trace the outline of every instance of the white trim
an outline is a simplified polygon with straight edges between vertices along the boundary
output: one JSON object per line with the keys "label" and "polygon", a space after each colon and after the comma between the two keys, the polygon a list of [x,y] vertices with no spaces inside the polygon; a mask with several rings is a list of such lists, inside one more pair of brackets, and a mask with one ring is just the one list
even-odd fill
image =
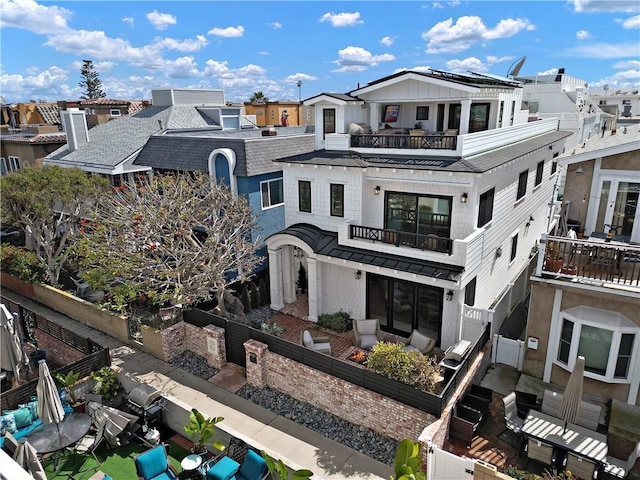
{"label": "white trim", "polygon": [[208,161],[208,168],[209,174],[212,178],[216,179],[215,160],[218,154],[223,155],[227,160],[229,167],[229,175],[230,189],[233,195],[237,196],[238,192],[237,187],[237,178],[234,172],[237,161],[235,151],[229,148],[220,148],[212,151],[209,156]]}
{"label": "white trim", "polygon": [[[260,182],[260,190],[261,208],[263,211],[267,210],[284,205],[285,201],[284,192],[284,177],[274,178],[269,180],[265,180]],[[262,188],[263,184],[268,184],[269,194],[269,202],[271,202],[270,195],[271,188],[270,183],[275,182],[279,181],[282,185],[283,193],[282,198],[282,202],[274,204],[270,204],[265,207],[262,194]]]}
{"label": "white trim", "polygon": [[549,383],[551,380],[551,374],[554,361],[559,345],[560,335],[559,337],[560,314],[560,310],[562,302],[563,290],[559,288],[555,290],[552,311],[550,328],[548,334],[548,348],[545,362],[545,366],[543,376],[543,381]]}

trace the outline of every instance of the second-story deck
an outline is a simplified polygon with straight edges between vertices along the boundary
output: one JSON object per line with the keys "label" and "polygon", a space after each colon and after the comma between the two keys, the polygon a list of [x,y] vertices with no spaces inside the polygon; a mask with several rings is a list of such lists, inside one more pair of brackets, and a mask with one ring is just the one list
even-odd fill
{"label": "second-story deck", "polygon": [[563,237],[548,236],[543,238],[540,244],[540,255],[537,267],[537,275],[557,278],[585,283],[606,285],[612,287],[629,287],[640,290],[640,245],[617,240],[613,238],[600,238],[574,239]]}
{"label": "second-story deck", "polygon": [[405,134],[394,133],[394,134],[379,132],[374,134],[359,134],[351,135],[350,142],[350,147],[359,148],[389,148],[429,150],[456,150],[458,135],[447,135],[443,133]]}
{"label": "second-story deck", "polygon": [[349,239],[358,239],[395,245],[397,247],[401,246],[423,250],[428,250],[451,255],[453,246],[453,239],[440,237],[434,234],[420,234],[395,230],[370,227],[355,225],[350,225]]}

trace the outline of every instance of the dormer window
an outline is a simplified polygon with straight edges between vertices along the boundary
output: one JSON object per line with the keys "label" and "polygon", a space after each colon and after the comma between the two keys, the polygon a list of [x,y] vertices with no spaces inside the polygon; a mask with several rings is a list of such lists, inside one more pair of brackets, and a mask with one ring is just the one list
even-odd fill
{"label": "dormer window", "polygon": [[117,117],[121,116],[121,114],[120,110],[116,109],[111,109],[110,112],[110,116],[113,117]]}

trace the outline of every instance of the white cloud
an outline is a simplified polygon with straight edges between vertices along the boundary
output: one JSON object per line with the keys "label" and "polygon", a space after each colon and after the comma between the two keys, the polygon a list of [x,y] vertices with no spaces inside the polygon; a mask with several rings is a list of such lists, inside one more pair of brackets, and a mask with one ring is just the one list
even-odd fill
{"label": "white cloud", "polygon": [[354,12],[352,13],[326,13],[320,18],[320,22],[329,22],[335,27],[347,27],[356,25],[364,23],[360,18],[360,12]]}
{"label": "white cloud", "polygon": [[12,27],[24,29],[39,34],[51,34],[63,31],[68,28],[67,21],[70,20],[73,14],[70,10],[56,6],[48,6],[40,5],[32,0],[0,0],[0,10],[2,14],[0,17],[0,27]]}
{"label": "white cloud", "polygon": [[269,56],[270,54],[270,52],[268,51],[260,51],[259,50],[258,55],[265,56]]}
{"label": "white cloud", "polygon": [[135,22],[135,21],[133,17],[123,17],[122,19],[123,23],[126,23],[130,25],[130,26],[134,26]]}
{"label": "white cloud", "polygon": [[624,61],[615,63],[612,68],[621,69],[636,69],[640,70],[640,61],[636,60],[630,60],[628,61]]}
{"label": "white cloud", "polygon": [[637,57],[638,50],[638,46],[637,42],[630,42],[632,43],[620,44],[615,44],[601,43],[585,46],[581,46],[570,49],[568,53],[575,56],[585,58],[592,58],[607,59],[631,57]]}
{"label": "white cloud", "polygon": [[163,13],[161,13],[155,10],[146,14],[146,16],[150,23],[158,30],[163,30],[167,29],[170,25],[174,25],[178,22],[174,15]]}
{"label": "white cloud", "polygon": [[591,35],[588,31],[584,30],[580,30],[576,32],[576,38],[580,40],[584,40],[590,38],[591,38]]}
{"label": "white cloud", "polygon": [[302,73],[295,73],[297,74],[290,75],[284,78],[284,81],[288,83],[294,83],[298,81],[316,81],[317,77],[310,75]]}
{"label": "white cloud", "polygon": [[469,70],[481,72],[485,72],[489,70],[488,66],[479,59],[475,57],[469,57],[462,60],[458,60],[454,59],[446,62],[447,69],[451,71],[458,72],[465,72]]}
{"label": "white cloud", "polygon": [[52,101],[62,98],[78,98],[79,94],[71,94],[71,96],[63,96],[70,92],[65,84],[69,80],[65,70],[56,66],[51,66],[46,70],[37,72],[24,76],[20,74],[4,74],[0,75],[0,89],[4,97],[8,102],[15,101],[24,101],[26,91],[29,98],[35,100],[42,99]]}
{"label": "white cloud", "polygon": [[207,46],[208,42],[203,35],[199,35],[194,39],[177,40],[170,38],[162,38],[156,39],[152,45],[160,49],[175,50],[183,52],[191,52],[198,51]]}
{"label": "white cloud", "polygon": [[208,34],[228,38],[237,38],[243,36],[245,30],[243,26],[240,25],[236,27],[232,27],[222,28],[216,27],[208,31]]}
{"label": "white cloud", "polygon": [[548,75],[554,75],[558,73],[559,69],[554,67],[548,70],[540,72],[539,72],[535,75],[541,75],[539,76]]}
{"label": "white cloud", "polygon": [[394,43],[394,39],[392,37],[386,36],[380,40],[380,43],[388,47],[390,46]]}
{"label": "white cloud", "polygon": [[637,0],[569,0],[569,4],[573,4],[575,12],[582,13],[605,12],[638,12],[638,4]]}
{"label": "white cloud", "polygon": [[193,57],[185,56],[186,57],[181,57],[174,60],[164,62],[163,71],[167,77],[182,79],[197,76],[200,74],[197,68],[197,65]]}
{"label": "white cloud", "polygon": [[390,54],[374,55],[361,47],[350,46],[338,51],[338,60],[333,62],[340,66],[340,68],[332,71],[340,73],[349,72],[359,72],[364,71],[367,67],[376,65],[381,62],[395,60],[394,56]]}
{"label": "white cloud", "polygon": [[625,70],[603,78],[598,80],[589,82],[589,88],[592,89],[602,87],[605,85],[609,85],[609,90],[626,89],[639,89],[638,78],[640,78],[640,69],[631,69],[629,70]]}
{"label": "white cloud", "polygon": [[512,56],[508,56],[498,57],[490,55],[486,57],[486,61],[490,64],[493,64],[500,63],[513,60],[515,58]]}
{"label": "white cloud", "polygon": [[491,40],[511,37],[523,30],[534,30],[535,26],[526,19],[503,19],[493,28],[487,28],[479,16],[462,16],[454,24],[452,18],[438,23],[428,31],[422,33],[422,38],[428,41],[426,53],[436,53],[445,52],[452,53],[462,51],[467,49],[476,43],[485,40]]}
{"label": "white cloud", "polygon": [[640,15],[636,15],[625,20],[622,23],[623,28],[628,29],[639,29],[640,27]]}
{"label": "white cloud", "polygon": [[267,25],[272,27],[275,30],[280,29],[282,28],[282,24],[279,22],[274,22],[272,23],[267,23]]}

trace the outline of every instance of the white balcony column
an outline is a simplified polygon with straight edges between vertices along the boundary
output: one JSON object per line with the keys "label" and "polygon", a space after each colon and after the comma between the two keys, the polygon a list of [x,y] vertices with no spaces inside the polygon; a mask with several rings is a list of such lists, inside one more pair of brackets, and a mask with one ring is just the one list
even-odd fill
{"label": "white balcony column", "polygon": [[283,299],[285,304],[291,303],[296,300],[296,288],[295,263],[293,255],[294,247],[290,246],[286,248],[284,255],[282,255],[282,283]]}
{"label": "white balcony column", "polygon": [[472,99],[461,99],[461,114],[459,130],[458,134],[461,135],[468,133],[469,131],[470,112]]}
{"label": "white balcony column", "polygon": [[317,260],[314,258],[307,258],[308,273],[308,309],[309,307],[308,318],[309,321],[318,322],[318,317],[320,304],[321,292],[320,266],[317,264]]}
{"label": "white balcony column", "polygon": [[271,301],[270,306],[273,310],[279,310],[284,307],[283,298],[282,271],[282,253],[281,249],[276,249],[268,248],[269,268]]}
{"label": "white balcony column", "polygon": [[379,126],[381,116],[380,115],[380,108],[379,103],[374,102],[369,103],[369,123],[371,127],[373,132],[377,131]]}

